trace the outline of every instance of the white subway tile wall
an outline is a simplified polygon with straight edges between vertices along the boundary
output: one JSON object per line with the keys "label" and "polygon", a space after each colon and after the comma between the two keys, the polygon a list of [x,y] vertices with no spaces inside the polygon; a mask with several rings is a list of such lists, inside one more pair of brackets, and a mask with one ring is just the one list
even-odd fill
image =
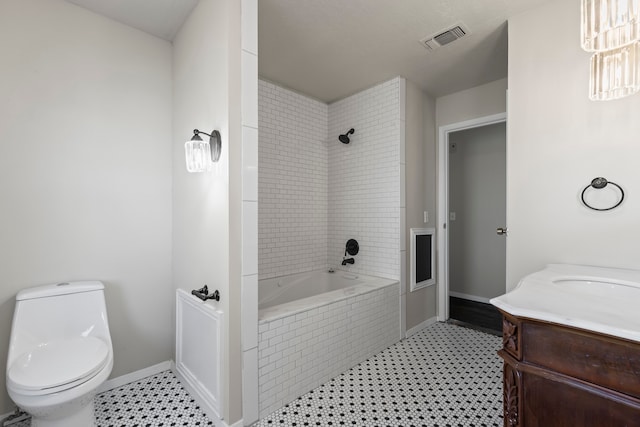
{"label": "white subway tile wall", "polygon": [[[355,264],[348,270],[400,280],[400,202],[400,161],[401,113],[400,102],[401,78],[396,78],[329,105],[329,178],[328,265],[340,266],[344,254],[346,241],[352,237],[359,242],[360,252],[355,258]],[[349,144],[341,144],[337,137],[351,128],[356,129]]]}
{"label": "white subway tile wall", "polygon": [[328,187],[327,148],[328,108],[326,104],[301,95],[268,82],[259,80],[259,127],[260,131],[259,152],[260,173],[258,186],[259,196],[259,261],[258,271],[261,279],[326,268]]}
{"label": "white subway tile wall", "polygon": [[399,295],[399,283],[328,304],[286,317],[259,323],[258,365],[260,406],[260,419],[282,406],[393,344],[399,340],[400,317],[398,301]]}
{"label": "white subway tile wall", "polygon": [[[344,267],[352,271],[396,279],[400,279],[400,204],[401,84],[403,78],[394,79],[329,105],[261,80],[259,84],[260,171],[259,180],[259,277],[263,279],[340,265],[347,240],[354,237],[361,246],[354,265]],[[337,137],[352,128],[356,129],[348,145],[340,143]]]}
{"label": "white subway tile wall", "polygon": [[[401,100],[402,78],[396,78],[330,105],[325,104],[264,81],[259,81],[259,212],[258,271],[260,280],[334,266],[360,273],[400,279],[401,256],[401,127],[403,123]],[[259,412],[262,417],[394,343],[400,338],[400,284],[276,320],[259,323],[258,341]],[[353,265],[341,266],[346,242],[351,237],[359,241],[360,249]],[[341,143],[337,137],[352,128],[356,129],[348,145]]]}

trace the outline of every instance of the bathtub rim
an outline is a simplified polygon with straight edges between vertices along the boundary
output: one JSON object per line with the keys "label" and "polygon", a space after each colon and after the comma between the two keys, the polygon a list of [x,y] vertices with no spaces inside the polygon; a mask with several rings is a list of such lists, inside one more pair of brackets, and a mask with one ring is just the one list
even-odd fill
{"label": "bathtub rim", "polygon": [[[258,309],[258,325],[298,314],[357,296],[362,295],[391,286],[400,284],[400,280],[381,277],[358,273],[354,273],[342,270],[335,270],[343,273],[354,274],[367,279],[372,279],[372,283],[359,284],[336,290],[300,299],[290,302],[263,309]],[[349,294],[345,293],[347,291],[355,288],[355,292]],[[325,270],[313,270],[316,271],[327,271]]]}

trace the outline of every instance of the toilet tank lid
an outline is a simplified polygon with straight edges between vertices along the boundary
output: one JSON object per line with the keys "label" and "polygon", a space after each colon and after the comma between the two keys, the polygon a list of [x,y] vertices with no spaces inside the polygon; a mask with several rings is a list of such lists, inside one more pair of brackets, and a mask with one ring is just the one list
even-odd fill
{"label": "toilet tank lid", "polygon": [[104,289],[103,283],[99,281],[78,281],[74,282],[64,282],[28,288],[21,291],[15,296],[17,301],[55,296],[100,290]]}

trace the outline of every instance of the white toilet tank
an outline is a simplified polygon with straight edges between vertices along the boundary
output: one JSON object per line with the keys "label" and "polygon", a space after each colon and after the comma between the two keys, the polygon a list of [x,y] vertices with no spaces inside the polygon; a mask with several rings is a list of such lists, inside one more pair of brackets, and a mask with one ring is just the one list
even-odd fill
{"label": "white toilet tank", "polygon": [[112,353],[112,346],[108,323],[106,305],[104,295],[104,285],[98,281],[83,281],[79,282],[67,282],[35,287],[23,290],[17,294],[12,326],[8,357],[9,367],[15,359],[29,349],[51,342],[77,337],[96,337],[108,344],[109,352]]}

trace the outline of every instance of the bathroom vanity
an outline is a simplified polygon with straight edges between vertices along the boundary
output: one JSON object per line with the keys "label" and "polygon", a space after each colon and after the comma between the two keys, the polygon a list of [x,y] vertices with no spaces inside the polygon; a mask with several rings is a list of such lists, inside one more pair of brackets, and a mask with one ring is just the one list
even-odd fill
{"label": "bathroom vanity", "polygon": [[508,427],[583,427],[592,426],[603,427],[640,426],[640,309],[636,307],[640,298],[640,272],[635,271],[564,265],[550,265],[545,270],[526,277],[513,291],[491,301],[503,313],[503,347],[498,353],[504,362],[503,375],[504,425]]}

